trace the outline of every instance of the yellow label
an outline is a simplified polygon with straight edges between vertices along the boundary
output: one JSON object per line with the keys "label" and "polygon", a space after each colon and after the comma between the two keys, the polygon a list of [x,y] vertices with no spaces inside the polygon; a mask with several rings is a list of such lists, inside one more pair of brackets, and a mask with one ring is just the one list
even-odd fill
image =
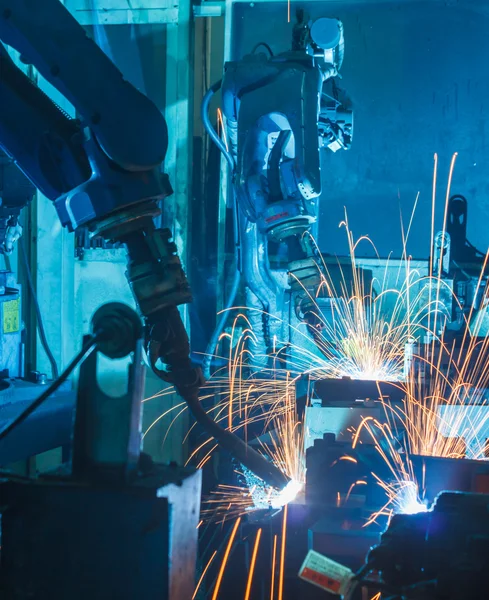
{"label": "yellow label", "polygon": [[9,301],[3,303],[3,333],[12,333],[20,331],[20,303],[19,298],[15,300]]}

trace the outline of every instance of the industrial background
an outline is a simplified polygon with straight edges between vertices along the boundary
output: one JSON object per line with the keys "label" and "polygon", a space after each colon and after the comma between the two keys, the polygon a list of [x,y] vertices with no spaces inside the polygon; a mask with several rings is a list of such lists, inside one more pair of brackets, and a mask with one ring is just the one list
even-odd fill
{"label": "industrial background", "polygon": [[[298,363],[304,373],[336,357],[317,337],[334,324],[350,285],[363,295],[369,284],[402,289],[414,269],[422,279],[438,271],[444,284],[435,291],[416,281],[416,297],[443,304],[452,347],[459,349],[462,320],[477,339],[487,339],[487,263],[483,257],[489,245],[489,6],[485,0],[270,0],[65,0],[61,2],[129,82],[153,102],[168,126],[168,147],[163,165],[174,193],[158,202],[162,213],[153,219],[157,228],[168,228],[192,289],[193,303],[175,302],[190,339],[192,372],[226,369],[238,345],[230,318],[225,324],[220,313],[231,305],[251,309],[248,323],[257,335],[249,344],[252,368],[260,370],[254,395],[279,360],[285,365],[276,388],[263,394],[277,395]],[[377,468],[375,447],[348,449],[346,439],[367,415],[380,420],[382,412],[373,397],[400,403],[398,390],[377,385],[385,373],[337,373],[314,384],[309,376],[297,376],[297,406],[308,407],[303,453],[307,458],[306,503],[264,503],[276,520],[244,519],[239,530],[220,522],[202,528],[197,552],[201,482],[182,468],[197,461],[205,418],[184,413],[181,396],[199,383],[185,381],[160,373],[151,355],[128,383],[127,368],[141,356],[141,332],[133,347],[115,360],[98,351],[98,384],[109,397],[137,393],[139,377],[145,376],[142,424],[144,452],[164,470],[168,503],[179,507],[175,517],[167,515],[162,540],[145,542],[139,560],[154,552],[165,556],[168,579],[163,596],[152,596],[151,587],[157,560],[139,574],[150,577],[140,598],[207,599],[232,598],[234,584],[250,587],[260,535],[265,539],[256,568],[254,593],[245,592],[244,599],[330,598],[296,577],[308,550],[317,550],[357,569],[388,522],[380,520],[365,534],[358,524],[364,514],[358,504],[343,510],[364,472]],[[68,459],[88,469],[75,442],[72,449],[73,409],[93,372],[76,370],[51,399],[6,437],[2,433],[24,408],[54,380],[53,361],[63,373],[86,340],[98,308],[112,301],[138,307],[126,278],[127,258],[126,238],[91,237],[84,223],[72,234],[61,224],[52,200],[9,170],[13,165],[3,154],[0,163],[0,231],[8,229],[7,195],[33,198],[19,215],[22,235],[11,253],[0,255],[0,295],[3,329],[0,352],[0,466],[22,482],[50,469],[62,474]],[[240,174],[232,173],[228,163],[240,166],[241,148],[233,136],[233,111],[257,82],[235,93],[228,61],[239,62],[264,42],[271,59],[290,49],[299,10],[312,22],[323,17],[340,20],[344,37],[332,49],[332,57],[344,43],[344,59],[337,82],[353,106],[353,137],[348,127],[324,134],[320,154],[320,194],[314,216],[298,224],[292,234],[282,222],[265,230],[241,215]],[[425,464],[423,451],[416,452],[408,473],[432,477],[425,490],[431,502],[443,489],[487,493],[489,425],[481,424],[471,456],[457,401],[453,407],[456,425],[443,431],[443,439],[463,440],[464,466],[457,453],[427,451],[434,460]],[[254,466],[271,481],[278,474],[251,457],[243,472],[225,451],[201,460],[204,497],[220,482],[233,487],[249,481]],[[70,117],[86,119],[5,39],[0,25],[0,37],[13,63]],[[108,529],[129,511],[134,511],[134,530],[153,531],[144,516],[160,509],[151,498],[140,513],[130,494],[114,503],[111,492],[100,501],[103,515],[118,505]],[[451,237],[452,253],[432,234],[444,228],[449,195],[466,198],[466,231]],[[403,378],[411,367],[412,352],[436,363],[435,336],[415,339],[410,330],[402,350]],[[342,273],[330,276],[338,294],[312,293],[311,257]],[[240,543],[224,580],[215,560],[238,535]],[[87,506],[96,513],[100,505],[82,494],[71,508],[69,499],[58,500],[71,518]],[[36,540],[60,525],[48,515],[40,526],[34,513],[26,517]],[[374,242],[360,244],[353,264],[345,228],[338,227],[346,216],[355,238],[366,235]],[[228,392],[220,379],[200,403],[209,412]],[[19,552],[22,528],[14,521],[6,527],[5,539]],[[449,499],[436,505],[455,519],[467,505]],[[338,476],[338,488],[328,479],[331,467],[347,455],[351,463]],[[383,495],[370,482],[365,502],[381,510]],[[274,439],[250,427],[251,445],[258,450]],[[131,527],[123,532],[123,565],[131,564]],[[14,552],[3,561],[17,577],[23,564]],[[99,557],[111,553],[111,544],[90,537]],[[489,538],[488,523],[463,521]],[[193,573],[197,553],[195,582],[186,583],[175,572]],[[325,500],[341,511],[340,516],[317,508]],[[226,149],[215,146],[202,112]],[[300,234],[312,232],[318,245],[311,250]],[[289,555],[285,561],[285,524],[289,513]],[[8,2],[0,0],[4,26],[10,17]],[[432,207],[434,165],[437,169],[436,206]],[[396,430],[395,449],[410,436]],[[85,516],[74,530],[98,524]],[[224,334],[224,342],[215,360],[209,357]],[[386,302],[382,310],[396,315],[397,305]],[[301,297],[290,272],[308,292]],[[236,442],[229,442],[230,454],[243,452]],[[422,600],[454,600],[455,596],[434,596]],[[128,432],[127,453],[131,456],[134,441]],[[277,210],[269,220],[280,220],[286,212]],[[96,426],[86,437],[95,446]],[[315,321],[317,306],[327,325]],[[100,598],[115,593],[102,585]],[[450,371],[452,359],[437,363]],[[72,557],[86,556],[82,544]],[[239,337],[247,327],[241,323],[235,328]],[[103,468],[95,486],[105,484]],[[43,581],[40,566],[32,580]],[[361,269],[361,284],[355,280],[355,269]],[[457,600],[479,600],[476,593]],[[212,91],[204,111],[201,101]],[[173,551],[177,568],[169,567]],[[408,227],[407,250],[402,244]],[[281,542],[283,565],[278,564]]]}

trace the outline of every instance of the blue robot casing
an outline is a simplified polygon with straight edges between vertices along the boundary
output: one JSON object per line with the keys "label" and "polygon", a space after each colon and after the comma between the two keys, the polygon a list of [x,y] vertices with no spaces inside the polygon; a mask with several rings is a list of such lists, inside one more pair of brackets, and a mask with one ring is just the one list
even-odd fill
{"label": "blue robot casing", "polygon": [[[230,148],[236,161],[236,173],[235,186],[238,203],[248,220],[257,224],[259,231],[278,241],[303,234],[317,218],[317,199],[321,193],[320,148],[327,147],[334,151],[349,147],[351,136],[351,110],[339,111],[341,103],[324,91],[331,84],[341,63],[343,50],[343,27],[337,19],[319,19],[311,25],[300,29],[306,33],[301,41],[295,43],[292,51],[268,57],[264,54],[250,54],[239,61],[227,63],[222,88],[224,113],[227,120]],[[349,115],[342,122],[340,114]]]}

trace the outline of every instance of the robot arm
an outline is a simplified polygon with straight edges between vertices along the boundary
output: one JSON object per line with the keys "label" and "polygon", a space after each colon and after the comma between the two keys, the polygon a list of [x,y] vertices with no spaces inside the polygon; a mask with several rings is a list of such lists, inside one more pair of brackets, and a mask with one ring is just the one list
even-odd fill
{"label": "robot arm", "polygon": [[190,291],[169,233],[154,229],[152,217],[159,213],[157,201],[172,193],[168,179],[160,170],[167,146],[166,122],[153,103],[125,81],[117,69],[58,0],[35,3],[24,1],[1,0],[0,40],[19,51],[23,61],[34,65],[76,108],[81,120],[71,119],[60,109],[16,67],[3,46],[0,50],[0,145],[26,175],[55,205],[61,223],[72,231],[83,225],[111,240],[126,243],[129,251],[128,278],[141,311],[147,319],[167,308],[190,301]]}
{"label": "robot arm", "polygon": [[124,243],[128,251],[127,277],[146,325],[148,353],[153,369],[161,378],[174,384],[178,392],[184,397],[197,420],[208,429],[221,445],[235,455],[237,459],[269,483],[280,486],[287,481],[280,471],[230,432],[222,430],[213,422],[199,403],[198,391],[202,381],[200,371],[192,367],[189,355],[189,342],[177,306],[191,301],[190,289],[169,231],[156,229],[152,218],[160,213],[157,202],[172,193],[168,178],[160,170],[166,152],[168,140],[166,122],[153,103],[124,80],[121,73],[58,0],[0,0],[0,41],[18,50],[24,62],[31,64],[74,105],[80,120],[72,120],[61,110],[14,65],[4,47],[0,47],[0,146],[39,190],[53,201],[62,224],[72,231],[82,225],[111,241]]}
{"label": "robot arm", "polygon": [[248,55],[243,60],[227,64],[223,84],[223,108],[227,119],[230,142],[236,165],[235,184],[238,202],[249,221],[257,224],[258,230],[272,240],[287,243],[289,250],[289,268],[311,254],[305,234],[317,219],[317,198],[321,195],[320,160],[320,149],[328,147],[331,151],[350,147],[352,131],[352,113],[348,103],[341,100],[334,79],[342,63],[344,42],[342,23],[335,19],[318,19],[314,23],[306,22],[302,13],[294,30],[293,50],[276,56]]}
{"label": "robot arm", "polygon": [[39,72],[69,100],[94,135],[107,157],[122,168],[131,171],[140,171],[159,166],[164,159],[167,147],[167,129],[165,121],[154,104],[125,80],[120,72],[110,60],[86,34],[84,30],[58,0],[45,0],[41,3],[24,0],[1,0],[0,5],[3,14],[0,23],[0,37],[4,43],[18,50],[26,63],[35,65]]}

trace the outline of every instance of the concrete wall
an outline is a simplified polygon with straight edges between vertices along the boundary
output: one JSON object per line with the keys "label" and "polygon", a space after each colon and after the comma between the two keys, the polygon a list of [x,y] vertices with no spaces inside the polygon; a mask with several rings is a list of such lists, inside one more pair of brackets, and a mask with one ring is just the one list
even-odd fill
{"label": "concrete wall", "polygon": [[[408,247],[411,254],[419,258],[428,256],[431,215],[431,193],[434,152],[439,153],[439,175],[436,223],[441,228],[448,171],[452,153],[459,152],[451,190],[466,195],[469,201],[469,239],[484,251],[488,248],[489,186],[489,10],[481,1],[440,2],[436,1],[372,2],[292,2],[292,22],[296,6],[306,8],[312,16],[336,16],[345,23],[346,52],[340,85],[349,92],[355,104],[355,132],[352,149],[347,153],[325,156],[322,167],[323,194],[320,210],[319,241],[323,251],[344,253],[347,249],[344,231],[337,229],[346,205],[354,235],[369,234],[382,255],[401,251],[400,206],[407,222],[418,190],[420,199]],[[288,49],[292,25],[287,22],[287,6],[283,3],[236,3],[234,10],[233,53],[236,58],[249,51],[257,41],[267,41],[276,53]]]}

